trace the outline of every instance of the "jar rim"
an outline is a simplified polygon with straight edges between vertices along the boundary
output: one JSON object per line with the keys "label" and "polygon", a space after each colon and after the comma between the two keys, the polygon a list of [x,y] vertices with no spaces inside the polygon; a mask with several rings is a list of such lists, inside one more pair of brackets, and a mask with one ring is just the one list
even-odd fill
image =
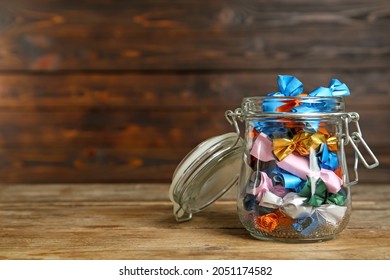
{"label": "jar rim", "polygon": [[271,99],[284,99],[289,100],[293,99],[304,100],[308,100],[321,99],[325,100],[330,99],[328,100],[336,99],[334,100],[344,101],[344,96],[272,96],[268,95],[266,96],[248,96],[243,98],[243,102],[248,101],[260,100]]}
{"label": "jar rim", "polygon": [[[345,113],[345,100],[343,96],[252,96],[250,97],[246,97],[242,99],[241,107],[244,115],[263,114],[279,114],[286,115],[284,114],[295,115],[313,114],[317,115]],[[285,105],[287,104],[288,110],[277,110]],[[288,104],[291,104],[291,102],[295,102],[290,108]]]}

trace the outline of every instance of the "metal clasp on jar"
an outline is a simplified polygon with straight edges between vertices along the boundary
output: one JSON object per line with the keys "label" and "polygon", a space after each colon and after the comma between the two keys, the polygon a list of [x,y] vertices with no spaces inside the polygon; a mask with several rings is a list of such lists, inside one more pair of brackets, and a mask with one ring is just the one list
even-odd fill
{"label": "metal clasp on jar", "polygon": [[225,117],[230,124],[234,126],[237,134],[237,138],[235,142],[232,146],[233,147],[237,144],[240,139],[240,129],[237,122],[237,119],[241,121],[243,116],[242,110],[241,108],[237,108],[234,112],[231,110],[227,110],[225,113]]}
{"label": "metal clasp on jar", "polygon": [[[350,181],[346,174],[343,179],[344,184],[349,185],[355,185],[358,181],[358,165],[359,157],[363,164],[367,169],[372,169],[380,165],[378,160],[363,138],[361,130],[359,124],[359,114],[355,112],[350,113],[344,114],[341,116],[343,123],[344,132],[341,138],[341,146],[340,144],[342,159],[345,161],[344,154],[344,146],[351,143],[355,153],[354,165],[354,169],[355,177],[353,181]],[[369,164],[360,150],[358,146],[361,143],[366,152],[369,156],[373,162]],[[346,171],[346,163],[343,161],[343,165]],[[353,123],[354,127],[351,126]],[[344,172],[344,174],[348,173]]]}

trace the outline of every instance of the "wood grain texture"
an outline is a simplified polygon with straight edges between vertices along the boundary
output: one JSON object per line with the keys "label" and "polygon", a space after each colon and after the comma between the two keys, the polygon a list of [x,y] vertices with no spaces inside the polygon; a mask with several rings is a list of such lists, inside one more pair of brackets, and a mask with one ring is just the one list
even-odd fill
{"label": "wood grain texture", "polygon": [[[167,183],[171,182],[173,172],[180,161],[191,149],[183,149],[156,149],[152,151],[143,149],[107,149],[91,145],[85,148],[74,148],[62,149],[58,148],[0,149],[2,155],[1,170],[1,182],[22,183],[81,183],[95,183],[102,182],[107,183],[140,182],[144,181],[158,183],[163,182]],[[388,145],[384,146],[376,146],[375,152],[380,162],[380,167],[370,170],[359,164],[359,181],[363,183],[381,183],[389,181],[390,154]],[[348,152],[350,175],[353,176],[353,151]]]}
{"label": "wood grain texture", "polygon": [[292,244],[259,241],[252,238],[239,222],[236,212],[236,202],[229,200],[219,201],[195,216],[190,222],[179,224],[174,220],[171,203],[166,200],[168,185],[131,185],[3,185],[0,189],[0,214],[2,218],[2,225],[0,229],[0,259],[7,259],[375,259],[390,259],[390,241],[388,233],[390,229],[390,187],[386,185],[358,185],[352,188],[353,210],[349,226],[334,240],[320,243]]}
{"label": "wood grain texture", "polygon": [[21,1],[2,10],[1,43],[2,48],[0,69],[29,70],[94,70],[185,69],[295,69],[342,69],[349,70],[356,67],[363,69],[387,68],[390,50],[389,15],[389,3],[383,0],[371,1],[351,1],[339,3],[332,1],[308,2],[270,1],[164,1],[158,0],[136,1],[114,4],[109,0],[84,4],[77,4],[66,1]]}
{"label": "wood grain texture", "polygon": [[[23,183],[100,182],[169,182],[177,164],[196,145],[207,138],[234,130],[224,118],[225,110],[239,107],[242,97],[276,91],[276,72],[270,73],[160,74],[78,74],[56,75],[50,74],[28,75],[24,74],[0,75],[0,177],[3,182]],[[390,153],[384,120],[390,117],[387,104],[390,94],[387,77],[378,71],[370,73],[339,73],[341,79],[351,85],[352,95],[346,99],[348,111],[357,111],[361,116],[360,124],[366,140],[377,155],[381,163],[379,168],[370,171],[360,168],[362,182],[389,182]],[[307,84],[306,88],[311,89],[328,83],[333,73],[314,73],[298,72],[298,77]]]}
{"label": "wood grain texture", "polygon": [[[89,109],[118,111],[147,110],[178,110],[219,108],[224,110],[239,107],[243,97],[263,95],[277,91],[277,75],[281,73],[273,69],[265,72],[191,72],[120,73],[83,73],[21,74],[0,74],[0,106],[1,112],[38,111],[85,111]],[[304,83],[304,89],[308,92],[320,86],[327,86],[332,78],[338,78],[347,84],[351,91],[351,96],[346,98],[348,110],[387,110],[386,104],[390,98],[390,92],[388,84],[390,73],[390,68],[385,71],[335,71],[331,70],[323,71],[303,71],[298,68],[290,72]]]}
{"label": "wood grain texture", "polygon": [[349,0],[341,2],[323,0],[312,3],[306,0],[247,1],[179,1],[153,0],[122,2],[108,0],[73,2],[61,0],[38,0],[33,2],[21,0],[17,1],[2,1],[0,11],[0,183],[28,183],[169,182],[176,166],[187,152],[206,138],[233,130],[224,118],[224,110],[238,108],[243,97],[263,94],[276,91],[276,75],[281,74],[294,74],[304,82],[306,90],[327,85],[332,77],[338,77],[351,88],[352,96],[347,99],[347,110],[360,112],[363,135],[381,161],[380,167],[372,171],[360,169],[361,182],[389,182],[390,155],[386,121],[389,117],[389,87],[390,63],[389,2],[382,0]]}

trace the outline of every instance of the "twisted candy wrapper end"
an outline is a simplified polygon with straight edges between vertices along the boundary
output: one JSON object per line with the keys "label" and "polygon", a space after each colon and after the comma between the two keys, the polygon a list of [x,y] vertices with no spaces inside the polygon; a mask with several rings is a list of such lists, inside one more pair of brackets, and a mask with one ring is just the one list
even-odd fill
{"label": "twisted candy wrapper end", "polygon": [[278,79],[279,92],[268,94],[270,96],[296,96],[302,93],[303,91],[303,83],[293,76],[285,75],[279,75],[277,81]]}
{"label": "twisted candy wrapper end", "polygon": [[313,207],[309,205],[305,205],[304,201],[306,198],[300,196],[296,193],[291,192],[286,194],[283,198],[276,195],[270,192],[264,192],[261,196],[259,205],[264,207],[273,208],[280,208],[283,213],[292,218],[304,217],[309,216],[312,212]]}
{"label": "twisted candy wrapper end", "polygon": [[341,82],[337,79],[332,79],[330,83],[328,88],[322,87],[320,87],[310,92],[308,96],[326,96],[324,97],[331,96],[348,96],[350,95],[350,91],[346,84]]}
{"label": "twisted candy wrapper end", "polygon": [[280,161],[284,159],[288,155],[295,151],[299,153],[300,155],[304,156],[309,155],[311,148],[317,149],[323,143],[326,141],[325,135],[317,132],[313,134],[305,131],[301,130],[294,135],[291,139],[285,138],[279,138],[273,139],[273,146],[274,150],[273,152],[276,158]]}
{"label": "twisted candy wrapper end", "polygon": [[275,160],[275,159],[272,152],[273,151],[273,147],[272,143],[264,133],[260,133],[256,139],[252,147],[250,154],[256,158],[260,160],[265,162]]}

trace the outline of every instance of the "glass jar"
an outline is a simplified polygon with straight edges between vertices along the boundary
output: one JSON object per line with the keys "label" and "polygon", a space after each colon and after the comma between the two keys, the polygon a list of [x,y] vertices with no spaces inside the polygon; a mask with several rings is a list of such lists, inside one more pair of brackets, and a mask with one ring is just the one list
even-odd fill
{"label": "glass jar", "polygon": [[[226,119],[236,127],[236,133],[230,133],[211,138],[200,144],[180,163],[175,172],[170,190],[170,197],[174,204],[174,214],[178,222],[191,219],[193,213],[199,212],[220,197],[231,187],[237,185],[237,211],[241,222],[251,235],[257,239],[290,242],[312,242],[332,239],[347,226],[351,211],[351,201],[350,186],[357,183],[357,164],[359,157],[367,168],[372,168],[380,164],[363,139],[358,123],[359,117],[358,113],[345,113],[344,97],[304,96],[268,96],[244,98],[241,108],[226,112]],[[355,152],[355,178],[351,181],[349,177],[344,146],[351,143]],[[366,152],[374,161],[369,165],[358,148],[359,143],[363,146]],[[245,122],[244,138],[240,137],[238,121]]]}
{"label": "glass jar", "polygon": [[332,239],[347,226],[351,211],[350,184],[344,150],[344,146],[348,141],[355,142],[363,140],[358,138],[352,139],[346,132],[351,120],[357,121],[358,117],[356,113],[345,114],[344,97],[280,97],[268,96],[244,98],[241,109],[229,114],[245,121],[245,147],[238,191],[238,215],[245,228],[256,238],[295,242],[308,241],[319,241]]}

